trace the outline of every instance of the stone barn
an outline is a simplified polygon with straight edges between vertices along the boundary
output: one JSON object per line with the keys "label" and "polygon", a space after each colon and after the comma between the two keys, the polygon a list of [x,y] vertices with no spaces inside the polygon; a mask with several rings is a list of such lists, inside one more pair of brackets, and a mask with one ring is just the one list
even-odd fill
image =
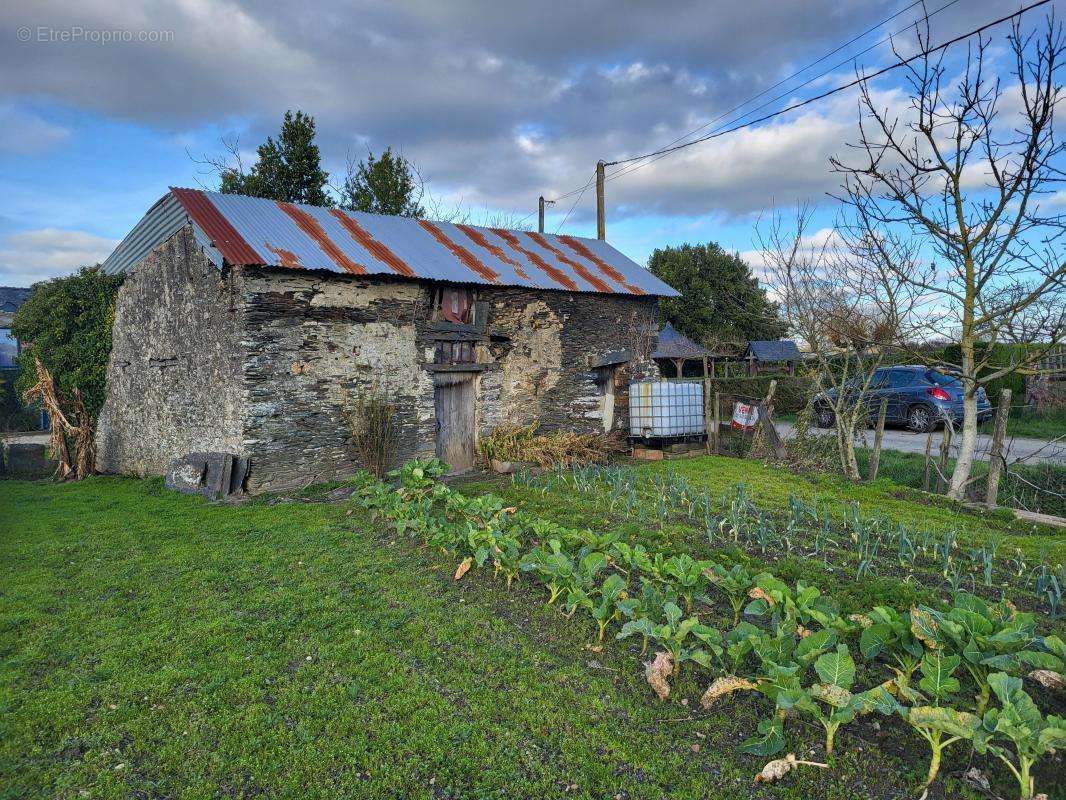
{"label": "stone barn", "polygon": [[[643,379],[656,372],[649,356],[657,327],[657,298],[675,291],[603,241],[382,216],[187,189],[172,189],[150,209],[103,265],[107,272],[127,275],[117,300],[106,400],[98,421],[98,468],[105,473],[163,475],[174,461],[193,453],[228,453],[240,462],[244,485],[251,492],[285,489],[348,476],[361,466],[352,446],[348,412],[362,398],[385,395],[397,407],[396,461],[437,453],[459,471],[474,465],[477,439],[501,423],[525,423],[537,418],[544,430],[564,428],[588,432],[626,429],[624,390],[631,376]],[[628,363],[603,365],[604,356],[622,346],[636,354]]]}

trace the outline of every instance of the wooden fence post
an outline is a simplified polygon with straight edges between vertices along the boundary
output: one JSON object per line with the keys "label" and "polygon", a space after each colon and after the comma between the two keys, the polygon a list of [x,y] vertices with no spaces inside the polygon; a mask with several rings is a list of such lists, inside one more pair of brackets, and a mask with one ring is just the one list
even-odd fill
{"label": "wooden fence post", "polygon": [[946,472],[952,436],[952,426],[950,420],[945,420],[937,467],[937,474],[936,493],[941,493],[946,486],[946,482],[944,476]]}
{"label": "wooden fence post", "polygon": [[887,412],[887,398],[883,398],[880,405],[876,426],[873,450],[870,457],[868,481],[876,481],[879,468],[879,462],[885,423]]}
{"label": "wooden fence post", "polygon": [[931,455],[933,431],[929,430],[925,447],[924,460],[923,491],[930,491],[931,469]]}
{"label": "wooden fence post", "polygon": [[1003,454],[1003,442],[1005,437],[1006,427],[1010,411],[1011,393],[1010,388],[1003,388],[1000,394],[1000,400],[995,419],[992,443],[989,458],[986,495],[986,505],[990,508],[995,508],[997,504],[998,489],[1005,461]]}
{"label": "wooden fence post", "polygon": [[787,451],[772,421],[772,402],[776,391],[777,379],[771,379],[766,397],[756,405],[759,411],[757,423],[761,428],[768,441],[769,445],[778,459],[783,459],[787,457]]}
{"label": "wooden fence post", "polygon": [[711,454],[711,439],[712,435],[710,410],[711,412],[710,383],[707,373],[707,360],[704,356],[704,377],[702,382],[703,392],[703,411],[706,437],[705,444],[705,449],[707,454]]}
{"label": "wooden fence post", "polygon": [[720,454],[720,422],[721,396],[719,392],[714,392],[713,417],[713,425],[714,447],[713,451],[715,455]]}

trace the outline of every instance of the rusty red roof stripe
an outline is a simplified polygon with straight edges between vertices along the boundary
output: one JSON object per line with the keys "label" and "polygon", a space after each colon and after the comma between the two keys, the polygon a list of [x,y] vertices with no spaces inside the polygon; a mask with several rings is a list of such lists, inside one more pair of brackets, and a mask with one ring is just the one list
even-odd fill
{"label": "rusty red roof stripe", "polygon": [[500,275],[485,264],[466,248],[453,241],[435,224],[426,220],[419,219],[418,224],[457,257],[462,264],[486,280],[494,283],[498,282]]}
{"label": "rusty red roof stripe", "polygon": [[631,294],[645,294],[644,290],[626,281],[625,276],[602,259],[577,238],[566,235],[561,235],[556,238],[580,256],[592,262],[605,276],[626,288]]}
{"label": "rusty red roof stripe", "polygon": [[560,249],[554,245],[542,234],[529,232],[527,235],[542,247],[552,252],[560,261],[573,269],[581,277],[594,287],[595,291],[610,293],[614,291],[609,285],[591,272],[583,265],[568,256]]}
{"label": "rusty red roof stripe", "polygon": [[271,245],[268,241],[264,241],[264,246],[278,257],[282,267],[299,268],[303,266],[300,262],[299,258],[296,254],[289,250]]}
{"label": "rusty red roof stripe", "polygon": [[278,207],[292,219],[301,230],[313,240],[330,259],[345,271],[352,274],[367,274],[367,268],[353,261],[333,242],[319,222],[308,212],[291,203],[279,202]]}
{"label": "rusty red roof stripe", "polygon": [[535,265],[544,272],[553,280],[565,288],[574,291],[579,291],[579,287],[573,279],[565,273],[549,264],[537,253],[524,247],[517,236],[510,231],[493,227],[493,232],[508,242],[510,246],[527,257]]}
{"label": "rusty red roof stripe", "polygon": [[389,248],[377,240],[356,221],[337,209],[332,209],[328,212],[338,221],[358,244],[374,256],[382,261],[392,270],[398,274],[408,277],[417,277],[415,271],[401,259]]}
{"label": "rusty red roof stripe", "polygon": [[230,264],[241,265],[263,264],[267,261],[247,242],[204,194],[198,190],[172,188],[172,192],[189,215],[203,231],[214,246]]}
{"label": "rusty red roof stripe", "polygon": [[455,226],[476,244],[492,253],[496,258],[512,267],[517,276],[525,280],[530,280],[529,276],[518,261],[509,256],[502,248],[494,244],[478,229],[464,224],[458,224]]}

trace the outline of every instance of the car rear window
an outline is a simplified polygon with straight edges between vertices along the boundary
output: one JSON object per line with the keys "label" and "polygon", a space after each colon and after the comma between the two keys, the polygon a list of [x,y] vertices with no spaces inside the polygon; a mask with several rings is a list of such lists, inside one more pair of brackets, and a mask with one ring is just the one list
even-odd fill
{"label": "car rear window", "polygon": [[903,387],[911,385],[914,381],[915,377],[915,372],[908,370],[894,370],[890,372],[888,385],[891,387]]}
{"label": "car rear window", "polygon": [[925,377],[929,382],[939,386],[948,386],[956,388],[961,387],[961,381],[956,377],[945,374],[936,370],[926,370]]}

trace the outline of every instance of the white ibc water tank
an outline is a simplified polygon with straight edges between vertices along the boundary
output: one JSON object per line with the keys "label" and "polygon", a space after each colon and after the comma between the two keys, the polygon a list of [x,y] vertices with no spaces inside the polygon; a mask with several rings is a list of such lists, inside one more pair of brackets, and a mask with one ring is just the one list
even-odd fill
{"label": "white ibc water tank", "polygon": [[631,428],[631,436],[645,438],[664,438],[703,434],[705,427],[702,384],[697,382],[679,382],[648,381],[630,383],[629,405]]}

